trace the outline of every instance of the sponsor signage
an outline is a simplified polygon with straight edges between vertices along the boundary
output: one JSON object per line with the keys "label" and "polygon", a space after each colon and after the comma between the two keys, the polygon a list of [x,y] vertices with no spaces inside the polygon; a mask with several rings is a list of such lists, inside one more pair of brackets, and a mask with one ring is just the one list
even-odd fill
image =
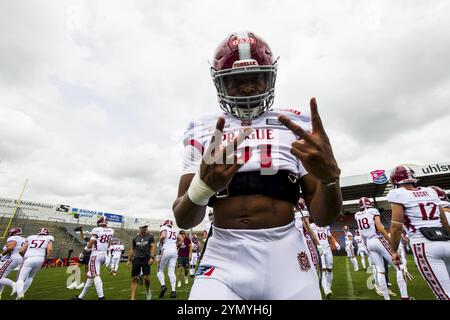
{"label": "sponsor signage", "polygon": [[385,170],[376,170],[369,172],[371,173],[372,181],[376,184],[383,184],[387,183],[388,179]]}

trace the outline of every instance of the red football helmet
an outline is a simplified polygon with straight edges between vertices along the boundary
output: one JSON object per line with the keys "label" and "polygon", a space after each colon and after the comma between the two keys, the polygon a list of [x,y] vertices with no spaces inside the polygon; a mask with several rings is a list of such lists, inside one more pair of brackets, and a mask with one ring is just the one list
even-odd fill
{"label": "red football helmet", "polygon": [[372,202],[369,198],[365,197],[361,197],[359,200],[359,208],[362,210],[367,208],[371,208],[372,206]]}
{"label": "red football helmet", "polygon": [[8,232],[9,237],[10,236],[14,236],[21,235],[22,233],[22,229],[19,227],[15,227],[11,228]]}
{"label": "red football helmet", "polygon": [[435,186],[430,186],[430,188],[434,189],[436,192],[440,200],[444,201],[448,201],[448,197],[444,190],[442,188]]}
{"label": "red football helmet", "polygon": [[[272,106],[274,98],[274,92],[277,69],[277,61],[273,57],[272,51],[264,40],[252,32],[234,32],[221,42],[214,53],[211,71],[212,78],[216,88],[219,102],[221,109],[233,116],[242,120],[252,120],[262,115]],[[265,76],[266,89],[265,93],[248,96],[232,96],[228,94],[226,87],[226,82],[229,76],[235,76],[259,73]]]}
{"label": "red football helmet", "polygon": [[170,225],[168,226],[173,227],[173,223],[172,220],[168,220],[170,219],[166,220],[165,220],[163,224],[164,225]]}
{"label": "red football helmet", "polygon": [[393,169],[390,175],[390,177],[392,184],[396,187],[401,184],[416,184],[418,180],[415,175],[415,171],[408,167],[403,165],[399,165]]}
{"label": "red football helmet", "polygon": [[46,228],[41,228],[38,234],[39,235],[49,235],[49,230]]}
{"label": "red football helmet", "polygon": [[100,217],[97,221],[97,226],[100,226],[107,227],[108,221],[109,220],[105,217]]}

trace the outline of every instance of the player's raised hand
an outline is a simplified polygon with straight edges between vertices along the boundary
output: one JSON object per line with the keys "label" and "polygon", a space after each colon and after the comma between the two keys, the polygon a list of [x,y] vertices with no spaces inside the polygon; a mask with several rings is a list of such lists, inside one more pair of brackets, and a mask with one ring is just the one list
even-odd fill
{"label": "player's raised hand", "polygon": [[397,252],[393,252],[391,255],[393,263],[396,265],[400,265],[401,263],[400,255]]}
{"label": "player's raised hand", "polygon": [[326,184],[338,181],[341,171],[334,157],[331,145],[322,123],[321,119],[319,115],[316,100],[317,99],[313,98],[310,101],[312,128],[311,134],[307,132],[284,115],[280,115],[278,118],[280,122],[294,133],[299,139],[292,143],[291,153],[301,160],[303,165],[307,171],[323,183]]}
{"label": "player's raised hand", "polygon": [[204,154],[200,168],[200,179],[213,190],[217,192],[222,190],[228,186],[234,175],[245,162],[243,159],[238,159],[236,152],[238,147],[252,131],[249,127],[243,131],[229,143],[223,147],[221,146],[223,130],[225,124],[225,120],[223,117],[219,117],[216,124],[216,128],[211,138],[210,144]]}

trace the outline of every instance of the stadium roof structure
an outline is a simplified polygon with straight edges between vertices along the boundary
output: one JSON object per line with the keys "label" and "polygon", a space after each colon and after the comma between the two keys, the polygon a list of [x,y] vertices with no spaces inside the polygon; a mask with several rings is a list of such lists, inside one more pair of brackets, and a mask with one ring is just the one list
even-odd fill
{"label": "stadium roof structure", "polygon": [[[389,181],[389,176],[392,169],[388,170],[381,169],[375,170],[365,174],[343,177],[340,182],[344,203],[344,212],[349,211],[354,212],[357,208],[357,201],[362,197],[368,197],[373,199],[376,205],[381,204],[385,199],[386,194],[392,189],[392,185]],[[406,164],[414,170],[421,186],[438,186],[445,190],[450,190],[450,162],[445,162],[441,163],[435,163],[423,165]]]}

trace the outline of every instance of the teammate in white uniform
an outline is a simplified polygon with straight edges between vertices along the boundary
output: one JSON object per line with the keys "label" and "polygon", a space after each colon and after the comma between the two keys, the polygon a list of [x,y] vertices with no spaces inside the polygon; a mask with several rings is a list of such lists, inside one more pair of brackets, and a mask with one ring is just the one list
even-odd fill
{"label": "teammate in white uniform", "polygon": [[100,217],[97,223],[97,227],[91,231],[91,238],[85,248],[86,251],[91,251],[91,254],[89,262],[89,269],[87,275],[87,280],[82,292],[77,296],[73,298],[76,300],[82,300],[94,282],[99,301],[104,299],[103,284],[100,275],[101,266],[105,263],[108,249],[109,249],[111,240],[114,234],[114,230],[107,227],[108,221],[106,217]]}
{"label": "teammate in white uniform", "polygon": [[354,241],[353,235],[349,230],[348,226],[344,226],[345,247],[345,248],[347,255],[347,256],[350,260],[353,266],[353,268],[355,272],[359,271],[359,268],[357,260],[355,256],[354,247],[353,243]]}
{"label": "teammate in white uniform", "polygon": [[112,272],[112,258],[113,244],[110,244],[107,249],[106,251],[106,255],[104,265],[105,263],[105,268],[107,268],[109,272]]}
{"label": "teammate in white uniform", "polygon": [[417,181],[414,171],[406,166],[397,166],[392,171],[390,177],[394,188],[388,193],[387,198],[391,204],[392,212],[391,235],[392,247],[394,251],[392,258],[395,263],[400,263],[400,257],[397,251],[403,224],[406,226],[416,265],[423,277],[434,293],[437,299],[444,300],[450,300],[450,227],[445,214],[440,204],[441,201],[433,188],[425,187],[416,187]]}
{"label": "teammate in white uniform", "polygon": [[331,248],[330,244],[334,244],[337,250],[340,250],[340,245],[336,240],[331,233],[329,226],[323,227],[318,227],[315,223],[311,223],[310,225],[317,239],[318,243],[318,248],[321,260],[322,272],[322,277],[321,282],[325,295],[328,300],[332,295],[332,283],[333,275],[332,271],[333,263],[333,257]]}
{"label": "teammate in white uniform", "polygon": [[198,239],[197,235],[193,234],[191,239],[192,243],[191,245],[192,247],[192,254],[190,264],[190,275],[193,279],[195,272],[196,266],[199,260],[200,256],[200,243]]}
{"label": "teammate in white uniform", "polygon": [[122,254],[125,249],[121,241],[117,241],[112,247],[112,262],[111,267],[112,273],[113,275],[117,275],[117,273],[120,261]]}
{"label": "teammate in white uniform", "polygon": [[361,259],[361,263],[364,270],[366,270],[367,267],[366,266],[365,256],[369,257],[368,258],[368,264],[370,265],[372,264],[371,261],[365,242],[361,236],[360,235],[359,230],[355,230],[355,235],[354,239],[357,245],[357,255],[359,255]]}
{"label": "teammate in white uniform", "polygon": [[16,286],[17,296],[16,300],[20,300],[24,298],[24,295],[32,283],[35,276],[42,266],[45,260],[50,257],[53,249],[52,244],[54,240],[53,236],[49,235],[49,230],[46,228],[42,228],[38,234],[29,236],[21,248],[19,253],[24,255],[24,260],[18,275]]}
{"label": "teammate in white uniform", "polygon": [[358,228],[363,239],[366,243],[371,259],[376,266],[378,283],[383,294],[385,300],[390,300],[389,293],[385,277],[385,272],[386,272],[383,258],[391,264],[397,271],[397,283],[400,290],[401,296],[402,299],[409,300],[406,282],[404,278],[405,274],[409,275],[401,264],[397,265],[393,263],[391,256],[392,251],[389,243],[390,239],[381,222],[379,211],[375,208],[373,208],[372,203],[367,197],[362,197],[359,201],[360,212],[355,213],[354,217],[357,223]]}
{"label": "teammate in white uniform", "polygon": [[4,248],[2,254],[2,263],[0,267],[0,300],[5,284],[13,289],[11,295],[14,295],[16,291],[16,283],[6,277],[12,272],[12,271],[22,264],[24,258],[20,255],[19,251],[24,244],[26,240],[25,238],[21,237],[22,229],[18,227],[10,229],[8,233],[8,237]]}
{"label": "teammate in white uniform", "polygon": [[204,226],[202,240],[204,241],[202,242],[206,242],[209,233],[213,222],[214,216],[213,208],[211,208],[207,207],[206,212],[207,210],[208,220],[210,220],[206,222]]}
{"label": "teammate in white uniform", "polygon": [[296,206],[294,206],[294,225],[296,229],[303,233],[303,240],[305,241],[311,255],[312,261],[318,272],[320,272],[320,258],[318,252],[318,248],[319,242],[314,232],[311,228],[310,221],[310,215],[303,198],[300,198]]}
{"label": "teammate in white uniform", "polygon": [[432,188],[436,191],[440,200],[440,205],[442,208],[446,216],[448,222],[449,221],[450,223],[450,203],[447,195],[443,189],[439,187],[435,186],[429,186]]}
{"label": "teammate in white uniform", "polygon": [[[272,110],[277,64],[272,52],[266,42],[252,32],[237,32],[228,36],[218,47],[214,55],[211,72],[222,112],[191,122],[185,133],[184,171],[180,179],[178,195],[173,207],[178,226],[186,230],[198,224],[204,219],[205,206],[210,202],[214,209],[214,224],[190,294],[190,299],[321,299],[319,283],[301,232],[295,230],[293,206],[297,203],[301,190],[309,207],[311,214],[320,225],[327,225],[335,218],[343,205],[339,185],[340,170],[334,158],[331,146],[320,119],[315,99],[311,99],[311,116],[297,110]],[[272,276],[261,277],[264,273]]]}
{"label": "teammate in white uniform", "polygon": [[159,296],[161,299],[164,295],[167,289],[166,284],[165,286],[164,271],[166,264],[168,267],[168,274],[171,287],[171,298],[176,298],[176,279],[175,270],[178,254],[177,246],[177,242],[179,239],[178,231],[173,228],[173,222],[170,220],[165,220],[160,230],[160,237],[159,241],[161,254],[157,274],[158,279],[161,285],[161,291]]}

